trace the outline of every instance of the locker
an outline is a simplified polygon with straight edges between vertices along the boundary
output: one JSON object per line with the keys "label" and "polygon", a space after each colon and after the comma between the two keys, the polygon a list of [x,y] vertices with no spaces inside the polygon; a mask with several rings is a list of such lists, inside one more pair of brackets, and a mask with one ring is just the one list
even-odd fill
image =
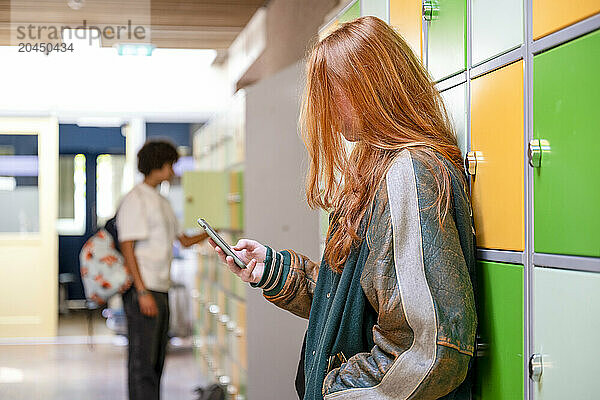
{"label": "locker", "polygon": [[240,302],[238,306],[238,330],[236,333],[238,340],[238,348],[239,354],[235,354],[242,366],[246,367],[248,365],[247,352],[247,338],[246,334],[247,330],[246,314],[246,304],[241,302]]}
{"label": "locker", "polygon": [[230,211],[230,220],[231,224],[230,226],[232,230],[243,230],[244,217],[243,214],[243,171],[230,172],[230,180],[228,200]]}
{"label": "locker", "polygon": [[388,0],[361,0],[361,16],[366,16],[368,15],[375,16],[381,19],[386,22],[389,22],[389,18],[388,5],[389,4]]}
{"label": "locker", "polygon": [[227,204],[227,197],[229,181],[229,177],[227,172],[186,171],[182,177],[182,184],[184,192],[184,228],[197,228],[197,219],[201,217],[209,222],[216,229],[229,227],[229,212]]}
{"label": "locker", "polygon": [[474,66],[493,57],[503,53],[519,46],[523,43],[523,0],[505,0],[501,1],[493,0],[472,0],[472,61]]}
{"label": "locker", "polygon": [[532,160],[534,167],[534,239],[536,252],[600,257],[600,149],[599,132],[600,124],[599,101],[600,85],[600,31],[596,31],[575,40],[534,57],[534,139],[540,141],[538,147],[535,141],[530,144]]}
{"label": "locker", "polygon": [[428,38],[427,42],[428,60],[428,68],[434,80],[438,81],[444,78],[455,74],[465,70],[466,66],[466,0],[441,0],[437,1],[427,1],[423,4],[430,4],[431,13],[425,12],[425,18],[430,20],[428,23]]}
{"label": "locker", "polygon": [[466,124],[466,95],[467,85],[465,83],[446,90],[441,93],[448,115],[454,127],[458,142],[458,145],[461,150],[463,157],[466,155],[467,149]]}
{"label": "locker", "polygon": [[596,0],[557,1],[553,0],[533,0],[532,4],[533,24],[533,35],[534,39],[538,39],[549,34],[600,12],[600,2]]}
{"label": "locker", "polygon": [[477,240],[477,245],[484,248],[520,251],[524,250],[524,182],[523,127],[524,123],[523,108],[523,62],[519,61],[472,80],[471,91],[471,152],[469,152],[472,188],[472,199]]}
{"label": "locker", "polygon": [[221,353],[224,353],[223,349],[226,348],[226,339],[227,333],[226,328],[223,322],[222,316],[227,315],[227,311],[226,294],[223,290],[219,288],[218,293],[217,300],[220,312],[216,314],[217,334],[217,344]]}
{"label": "locker", "polygon": [[523,266],[516,265],[479,261],[477,270],[478,288],[477,304],[478,310],[479,354],[476,360],[476,383],[475,398],[486,400],[511,400],[524,398],[524,375],[523,371],[524,361],[524,321]]}
{"label": "locker", "polygon": [[340,24],[343,23],[353,20],[360,17],[360,10],[361,6],[360,4],[360,0],[357,0],[356,2],[343,13],[340,15],[338,19]]}
{"label": "locker", "polygon": [[[241,370],[239,366],[240,365],[235,364],[232,369],[232,384],[235,389],[233,391],[236,393],[229,393],[230,395],[233,394],[237,394],[239,393],[239,389],[241,382]],[[231,397],[234,398],[235,400],[235,397]]]}
{"label": "locker", "polygon": [[245,299],[246,297],[246,291],[247,285],[242,281],[239,278],[235,277],[236,283],[236,291],[235,293],[241,298]]}
{"label": "locker", "polygon": [[541,355],[542,370],[540,380],[534,383],[535,400],[561,400],[565,399],[590,400],[598,398],[597,380],[600,369],[597,361],[600,356],[600,350],[595,342],[600,331],[600,273],[595,273],[534,267],[534,352]]}
{"label": "locker", "polygon": [[420,59],[422,58],[422,6],[420,0],[390,0],[389,5],[390,19],[390,23],[409,45],[417,57]]}

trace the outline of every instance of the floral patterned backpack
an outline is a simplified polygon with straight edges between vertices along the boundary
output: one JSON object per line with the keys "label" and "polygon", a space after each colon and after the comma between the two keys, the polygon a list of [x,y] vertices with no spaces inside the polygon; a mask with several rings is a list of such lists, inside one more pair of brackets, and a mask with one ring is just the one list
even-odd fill
{"label": "floral patterned backpack", "polygon": [[80,253],[80,271],[87,299],[92,301],[100,305],[106,303],[110,297],[118,293],[122,293],[130,287],[132,283],[132,279],[128,273],[124,266],[124,259],[118,248],[118,239],[116,229],[115,216],[107,222],[105,228],[99,230],[91,237],[87,240]]}

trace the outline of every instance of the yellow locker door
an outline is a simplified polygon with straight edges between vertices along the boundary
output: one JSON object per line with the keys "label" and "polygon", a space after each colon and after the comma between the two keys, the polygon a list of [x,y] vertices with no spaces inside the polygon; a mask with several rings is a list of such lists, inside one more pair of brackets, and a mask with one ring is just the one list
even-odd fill
{"label": "yellow locker door", "polygon": [[524,139],[523,90],[523,62],[519,61],[472,80],[471,129],[471,151],[468,156],[472,161],[469,168],[472,181],[472,198],[478,247],[506,250],[523,251],[524,247],[524,166],[523,143]]}
{"label": "yellow locker door", "polygon": [[600,12],[600,1],[596,0],[557,1],[557,0],[533,0],[533,34],[534,40],[542,37]]}
{"label": "yellow locker door", "polygon": [[409,45],[417,57],[422,58],[422,5],[421,1],[409,0],[390,0],[389,10],[390,16],[390,23]]}

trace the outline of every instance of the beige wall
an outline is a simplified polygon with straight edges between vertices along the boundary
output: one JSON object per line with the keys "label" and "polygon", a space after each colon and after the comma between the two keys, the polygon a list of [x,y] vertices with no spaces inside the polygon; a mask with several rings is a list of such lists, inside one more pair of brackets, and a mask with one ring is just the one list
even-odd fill
{"label": "beige wall", "polygon": [[[303,84],[303,63],[299,62],[247,89],[245,188],[245,230],[247,237],[254,238],[276,249],[291,248],[315,260],[319,260],[319,228],[317,211],[307,208],[304,195],[304,178],[307,166],[306,152],[297,132],[297,126],[300,96]],[[247,295],[248,363],[248,400],[276,400],[297,398],[294,389],[294,380],[307,321],[275,307],[264,299],[259,290],[249,288]]]}
{"label": "beige wall", "polygon": [[326,21],[326,16],[341,3],[347,3],[348,0],[272,0],[268,3],[266,20],[267,40],[265,49],[256,61],[241,78],[237,84],[238,88],[244,87],[272,75],[298,61],[305,58],[312,41],[316,39],[318,30]]}

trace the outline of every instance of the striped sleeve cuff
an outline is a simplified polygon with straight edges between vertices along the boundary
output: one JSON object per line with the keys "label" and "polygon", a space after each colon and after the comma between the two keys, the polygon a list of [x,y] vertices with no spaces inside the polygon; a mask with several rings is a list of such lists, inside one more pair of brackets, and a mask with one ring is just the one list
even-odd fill
{"label": "striped sleeve cuff", "polygon": [[285,251],[281,252],[275,252],[269,247],[267,247],[264,272],[260,282],[251,284],[252,287],[257,287],[263,289],[265,296],[272,296],[278,294],[281,290],[287,277],[289,270],[291,259],[289,252]]}

